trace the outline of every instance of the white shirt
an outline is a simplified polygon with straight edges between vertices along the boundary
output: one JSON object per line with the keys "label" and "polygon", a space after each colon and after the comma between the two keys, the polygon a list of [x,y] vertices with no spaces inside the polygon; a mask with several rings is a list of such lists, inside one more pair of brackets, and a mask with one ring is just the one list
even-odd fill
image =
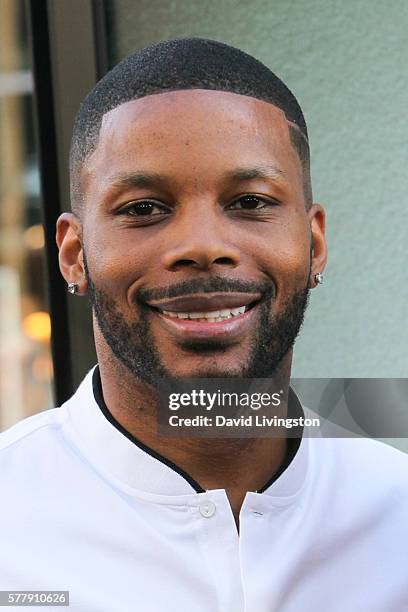
{"label": "white shirt", "polygon": [[196,491],[187,476],[130,439],[107,419],[94,397],[91,370],[71,399],[62,406],[25,419],[0,435],[0,590],[69,590],[71,612],[327,612],[402,612],[408,609],[408,456],[386,445],[366,439],[332,439],[303,437],[295,457],[283,473],[262,493],[248,492],[241,508],[239,536],[225,490]]}

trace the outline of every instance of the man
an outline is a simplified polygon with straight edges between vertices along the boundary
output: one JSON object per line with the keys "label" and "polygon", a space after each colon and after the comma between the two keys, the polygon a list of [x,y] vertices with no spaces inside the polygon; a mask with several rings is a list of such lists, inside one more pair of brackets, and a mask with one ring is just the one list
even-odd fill
{"label": "man", "polygon": [[303,414],[296,396],[288,392],[293,345],[302,322],[310,289],[320,283],[326,260],[323,208],[311,199],[307,130],[301,109],[290,91],[270,70],[245,53],[215,41],[188,39],[159,43],[126,58],[97,84],[80,107],[74,131],[71,153],[72,213],[60,215],[57,231],[61,271],[72,293],[91,297],[98,365],[88,374],[73,397],[60,408],[29,418],[3,434],[0,456],[2,486],[0,588],[10,590],[69,589],[71,609],[81,611],[297,612],[322,610],[390,612],[408,610],[406,518],[408,512],[407,461],[404,454],[373,441],[361,440],[270,437],[238,438],[163,437],[157,433],[158,380],[197,378],[271,378],[284,393],[287,412]]}

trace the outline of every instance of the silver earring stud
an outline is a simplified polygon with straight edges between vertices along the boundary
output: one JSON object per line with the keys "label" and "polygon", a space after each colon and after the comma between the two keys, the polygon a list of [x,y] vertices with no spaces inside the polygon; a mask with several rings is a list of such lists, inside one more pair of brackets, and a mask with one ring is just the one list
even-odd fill
{"label": "silver earring stud", "polygon": [[69,293],[74,294],[76,294],[77,293],[79,288],[78,284],[72,283],[68,283],[67,289]]}
{"label": "silver earring stud", "polygon": [[323,274],[319,272],[315,274],[314,275],[314,279],[317,285],[318,284],[322,284],[323,282]]}

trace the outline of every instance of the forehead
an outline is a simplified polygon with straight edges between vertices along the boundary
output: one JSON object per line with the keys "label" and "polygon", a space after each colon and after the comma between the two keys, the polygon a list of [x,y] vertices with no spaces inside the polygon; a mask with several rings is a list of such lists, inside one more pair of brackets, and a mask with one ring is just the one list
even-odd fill
{"label": "forehead", "polygon": [[251,97],[228,92],[205,90],[183,90],[151,95],[122,104],[104,115],[101,126],[97,147],[84,164],[84,174],[104,182],[113,174],[124,171],[133,171],[136,167],[166,165],[166,170],[183,171],[185,176],[194,169],[205,176],[218,170],[228,170],[229,165],[244,165],[248,163],[265,163],[272,162],[282,167],[282,172],[299,174],[300,166],[298,157],[291,143],[288,123],[282,110],[271,104]]}

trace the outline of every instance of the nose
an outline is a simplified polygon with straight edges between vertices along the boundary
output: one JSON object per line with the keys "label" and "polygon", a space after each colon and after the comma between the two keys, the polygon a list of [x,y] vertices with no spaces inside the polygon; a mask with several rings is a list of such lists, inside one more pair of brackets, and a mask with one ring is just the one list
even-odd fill
{"label": "nose", "polygon": [[167,270],[174,271],[187,267],[191,267],[202,270],[211,269],[218,265],[233,268],[238,267],[240,256],[238,248],[231,243],[231,230],[228,226],[228,222],[209,206],[205,207],[190,207],[190,213],[181,215],[178,221],[169,229],[171,235],[164,257],[164,265]]}

